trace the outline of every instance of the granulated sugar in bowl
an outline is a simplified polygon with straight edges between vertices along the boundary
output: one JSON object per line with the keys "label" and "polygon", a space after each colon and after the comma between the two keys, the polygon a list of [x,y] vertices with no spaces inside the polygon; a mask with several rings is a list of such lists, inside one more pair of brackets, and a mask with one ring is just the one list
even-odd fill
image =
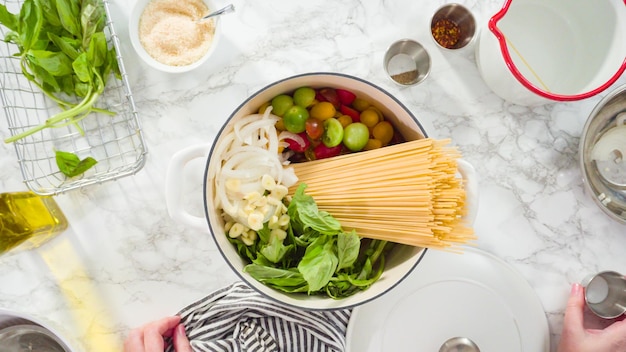
{"label": "granulated sugar in bowl", "polygon": [[215,49],[219,35],[219,18],[215,17],[207,20],[197,21],[202,17],[217,9],[210,0],[138,0],[131,13],[129,24],[129,33],[132,45],[140,58],[150,66],[161,71],[175,73],[190,71],[204,63]]}

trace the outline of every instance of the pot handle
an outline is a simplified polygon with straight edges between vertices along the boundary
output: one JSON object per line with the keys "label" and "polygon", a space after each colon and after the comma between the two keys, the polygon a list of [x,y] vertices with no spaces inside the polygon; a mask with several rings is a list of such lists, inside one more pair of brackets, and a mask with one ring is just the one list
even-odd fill
{"label": "pot handle", "polygon": [[168,166],[165,183],[165,196],[166,204],[169,216],[176,221],[181,223],[187,226],[198,230],[207,231],[206,218],[192,215],[183,208],[181,191],[183,182],[183,170],[186,164],[193,160],[200,158],[206,158],[212,145],[202,144],[188,147],[179,151],[173,155]]}
{"label": "pot handle", "polygon": [[477,174],[473,165],[462,159],[457,160],[457,169],[465,181],[464,187],[466,195],[467,215],[466,213],[465,218],[470,225],[474,223],[477,214],[478,208],[478,185]]}

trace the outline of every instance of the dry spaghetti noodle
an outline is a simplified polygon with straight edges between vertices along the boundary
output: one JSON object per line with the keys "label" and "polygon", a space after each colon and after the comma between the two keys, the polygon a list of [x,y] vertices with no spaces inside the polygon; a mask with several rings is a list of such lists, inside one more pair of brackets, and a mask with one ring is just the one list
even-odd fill
{"label": "dry spaghetti noodle", "polygon": [[[355,230],[361,237],[386,240],[414,246],[432,248],[445,248],[456,244],[465,243],[475,238],[472,230],[463,219],[466,197],[462,179],[457,176],[457,161],[461,152],[447,144],[451,141],[426,138],[368,151],[302,163],[292,164],[300,183],[307,183],[306,193],[314,198],[320,210],[327,211],[341,223],[345,230]],[[294,192],[298,185],[290,187],[290,193]]]}

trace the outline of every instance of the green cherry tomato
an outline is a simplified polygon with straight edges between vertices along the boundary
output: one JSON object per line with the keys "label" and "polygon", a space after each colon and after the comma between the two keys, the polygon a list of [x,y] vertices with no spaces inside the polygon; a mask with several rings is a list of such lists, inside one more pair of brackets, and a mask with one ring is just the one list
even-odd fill
{"label": "green cherry tomato", "polygon": [[300,133],[306,131],[306,122],[309,118],[309,114],[306,108],[296,105],[294,105],[287,109],[283,116],[283,122],[285,127],[287,131],[294,133]]}
{"label": "green cherry tomato", "polygon": [[324,121],[324,132],[322,136],[322,141],[325,146],[330,147],[334,147],[340,144],[344,137],[344,128],[338,120],[334,118],[330,118]]}
{"label": "green cherry tomato", "polygon": [[293,99],[290,95],[282,94],[273,98],[271,102],[272,108],[272,114],[279,116],[283,116],[287,110],[293,106]]}
{"label": "green cherry tomato", "polygon": [[316,93],[312,88],[308,87],[300,87],[294,91],[293,96],[294,103],[299,106],[308,107],[312,104],[315,99]]}
{"label": "green cherry tomato", "polygon": [[369,139],[369,131],[368,127],[364,124],[359,122],[355,122],[350,124],[345,128],[343,136],[343,143],[350,151],[355,152],[359,151],[363,149],[367,143]]}

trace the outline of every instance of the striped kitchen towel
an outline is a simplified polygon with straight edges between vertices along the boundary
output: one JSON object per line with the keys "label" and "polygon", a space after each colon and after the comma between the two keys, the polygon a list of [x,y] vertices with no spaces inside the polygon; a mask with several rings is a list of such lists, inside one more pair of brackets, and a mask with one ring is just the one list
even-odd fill
{"label": "striped kitchen towel", "polygon": [[[351,310],[319,311],[300,310],[280,304],[263,296],[242,282],[237,282],[227,287],[223,288],[188,306],[178,313],[181,317],[194,352],[203,351],[256,352],[323,351],[334,352],[345,351],[345,335]],[[174,352],[171,343],[166,352]]]}

